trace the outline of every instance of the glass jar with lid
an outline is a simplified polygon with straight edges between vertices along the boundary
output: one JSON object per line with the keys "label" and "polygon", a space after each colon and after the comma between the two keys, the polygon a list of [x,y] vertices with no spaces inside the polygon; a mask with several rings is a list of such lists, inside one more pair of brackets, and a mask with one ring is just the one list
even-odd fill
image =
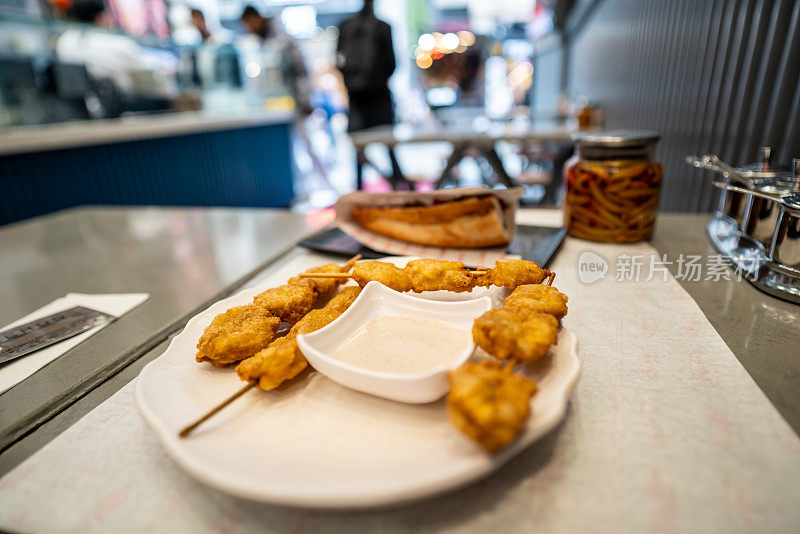
{"label": "glass jar with lid", "polygon": [[663,170],[661,164],[654,160],[653,152],[660,135],[651,131],[620,130],[584,132],[572,137],[576,145],[576,155],[565,164],[566,195],[564,216],[569,235],[594,241],[628,243],[649,239],[654,231],[659,201]]}

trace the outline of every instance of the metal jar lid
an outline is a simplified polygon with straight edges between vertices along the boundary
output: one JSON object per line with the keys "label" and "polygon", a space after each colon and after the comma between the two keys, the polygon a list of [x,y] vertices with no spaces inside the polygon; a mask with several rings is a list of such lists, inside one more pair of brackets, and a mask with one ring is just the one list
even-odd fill
{"label": "metal jar lid", "polygon": [[572,135],[572,140],[581,147],[614,148],[620,148],[639,147],[655,145],[660,138],[660,136],[657,132],[648,130],[632,130],[621,129],[617,130],[611,130],[589,131],[577,133]]}
{"label": "metal jar lid", "polygon": [[761,161],[736,168],[739,172],[739,178],[752,183],[756,180],[766,180],[765,186],[771,185],[780,189],[783,182],[788,183],[792,181],[793,177],[792,170],[785,167],[777,167],[772,165],[772,149],[769,147],[761,147]]}
{"label": "metal jar lid", "polygon": [[773,176],[764,178],[760,178],[753,181],[750,186],[752,189],[762,193],[778,197],[785,196],[797,191],[793,174],[788,172],[782,172]]}

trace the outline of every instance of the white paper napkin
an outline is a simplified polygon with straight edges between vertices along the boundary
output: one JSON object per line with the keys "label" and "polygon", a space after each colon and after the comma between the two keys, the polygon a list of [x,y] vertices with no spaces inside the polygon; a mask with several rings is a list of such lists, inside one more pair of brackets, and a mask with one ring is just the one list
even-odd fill
{"label": "white paper napkin", "polygon": [[[68,293],[68,294],[0,329],[4,330],[77,306],[82,306],[119,317],[141,304],[150,296],[145,293],[115,294],[94,294]],[[87,331],[30,354],[9,362],[0,366],[0,393],[14,386],[89,337],[95,334],[106,325],[101,325]]]}

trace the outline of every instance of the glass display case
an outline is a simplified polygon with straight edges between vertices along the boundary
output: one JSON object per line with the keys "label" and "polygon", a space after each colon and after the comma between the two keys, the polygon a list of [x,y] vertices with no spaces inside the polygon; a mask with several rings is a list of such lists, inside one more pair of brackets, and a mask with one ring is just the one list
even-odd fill
{"label": "glass display case", "polygon": [[0,10],[0,128],[119,117],[129,115],[195,110],[237,110],[292,109],[293,103],[289,86],[285,81],[280,57],[273,57],[258,46],[219,42],[179,46],[162,34],[148,33],[135,36],[92,24],[37,17]]}

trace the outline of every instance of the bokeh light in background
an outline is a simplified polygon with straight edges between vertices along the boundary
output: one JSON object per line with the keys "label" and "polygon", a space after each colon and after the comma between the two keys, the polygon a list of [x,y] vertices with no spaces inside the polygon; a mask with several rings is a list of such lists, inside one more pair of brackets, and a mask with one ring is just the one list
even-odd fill
{"label": "bokeh light in background", "polygon": [[465,30],[461,30],[456,33],[450,32],[443,34],[439,32],[426,33],[419,36],[417,46],[412,48],[412,55],[417,66],[422,69],[427,69],[431,67],[434,61],[442,58],[451,53],[464,53],[468,48],[476,43],[476,37],[472,32]]}
{"label": "bokeh light in background", "polygon": [[259,76],[261,72],[261,68],[259,64],[253,61],[246,63],[245,70],[245,74],[251,78],[255,78]]}
{"label": "bokeh light in background", "polygon": [[469,31],[464,30],[456,32],[458,37],[461,45],[467,47],[474,45],[476,41],[475,35]]}
{"label": "bokeh light in background", "polygon": [[430,34],[424,34],[419,37],[418,42],[419,46],[422,50],[429,51],[433,50],[436,45],[436,40],[434,36]]}
{"label": "bokeh light in background", "polygon": [[457,35],[453,33],[448,33],[443,36],[442,41],[442,46],[447,50],[452,51],[456,50],[459,45],[459,39]]}
{"label": "bokeh light in background", "polygon": [[433,61],[431,57],[429,56],[424,56],[422,57],[418,57],[416,60],[416,64],[422,69],[426,69],[430,67],[432,65]]}

